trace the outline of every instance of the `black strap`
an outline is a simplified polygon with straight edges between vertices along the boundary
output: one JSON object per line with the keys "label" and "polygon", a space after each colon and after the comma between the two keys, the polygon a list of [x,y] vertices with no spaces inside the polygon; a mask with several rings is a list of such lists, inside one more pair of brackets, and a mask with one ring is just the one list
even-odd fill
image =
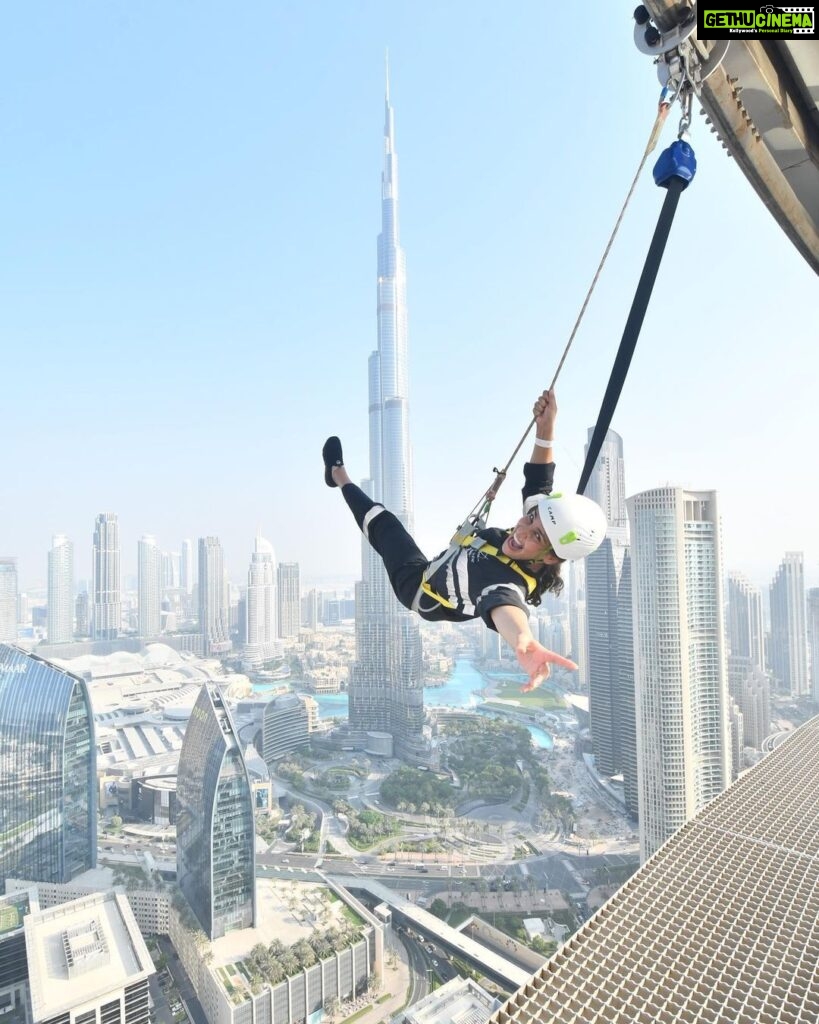
{"label": "black strap", "polygon": [[680,195],[688,183],[675,175],[669,181],[665,198],[644,265],[594,430],[577,490],[580,495],[584,493],[611,422],[625,381],[640,332],[667,241]]}

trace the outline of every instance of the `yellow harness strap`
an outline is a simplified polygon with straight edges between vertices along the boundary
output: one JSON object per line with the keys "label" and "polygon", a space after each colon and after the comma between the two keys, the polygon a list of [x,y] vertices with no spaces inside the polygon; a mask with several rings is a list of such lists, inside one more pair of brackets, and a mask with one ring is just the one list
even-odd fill
{"label": "yellow harness strap", "polygon": [[[532,594],[537,586],[537,580],[523,570],[517,562],[501,553],[499,549],[478,537],[475,533],[457,535],[445,559],[429,567],[434,573],[457,553],[458,549],[472,547],[485,553],[507,565],[524,579],[527,587],[527,594]],[[431,587],[425,574],[421,586],[422,592],[445,607],[453,609],[457,607],[456,604],[436,593]]]}

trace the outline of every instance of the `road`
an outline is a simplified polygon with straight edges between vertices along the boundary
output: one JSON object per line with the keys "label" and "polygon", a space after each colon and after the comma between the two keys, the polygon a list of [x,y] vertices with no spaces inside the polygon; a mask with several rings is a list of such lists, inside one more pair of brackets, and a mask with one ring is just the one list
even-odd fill
{"label": "road", "polygon": [[423,952],[418,943],[410,939],[405,935],[400,935],[401,940],[407,950],[408,962],[410,970],[410,981],[407,1005],[411,1006],[428,994],[430,988],[427,973],[427,963]]}
{"label": "road", "polygon": [[166,958],[168,969],[173,978],[187,1012],[193,1024],[209,1024],[190,980],[169,939],[163,936],[156,936],[161,950]]}
{"label": "road", "polygon": [[[433,984],[437,986],[457,977],[459,973],[442,951],[432,943],[401,928],[399,937],[408,952],[408,960],[410,968],[410,996],[407,1005],[411,1005],[429,993]],[[432,952],[428,951],[431,945]]]}

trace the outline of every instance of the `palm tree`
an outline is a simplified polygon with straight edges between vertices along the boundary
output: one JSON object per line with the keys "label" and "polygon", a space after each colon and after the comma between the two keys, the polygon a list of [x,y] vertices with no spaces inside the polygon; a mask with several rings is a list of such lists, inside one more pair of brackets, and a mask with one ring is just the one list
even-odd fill
{"label": "palm tree", "polygon": [[290,977],[298,972],[301,968],[299,960],[292,949],[287,949],[281,957],[280,962],[286,977]]}
{"label": "palm tree", "polygon": [[302,968],[307,968],[314,965],[317,961],[316,953],[310,944],[306,939],[301,939],[296,942],[292,948],[293,953],[298,959]]}
{"label": "palm tree", "polygon": [[267,979],[271,984],[275,985],[282,981],[287,976],[283,964],[279,958],[270,958],[265,974]]}

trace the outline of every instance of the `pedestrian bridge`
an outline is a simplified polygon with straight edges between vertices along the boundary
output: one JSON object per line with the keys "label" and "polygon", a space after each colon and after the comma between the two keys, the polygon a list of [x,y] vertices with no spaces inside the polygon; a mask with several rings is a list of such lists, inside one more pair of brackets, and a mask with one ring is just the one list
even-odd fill
{"label": "pedestrian bridge", "polygon": [[347,889],[363,891],[389,906],[395,919],[410,926],[447,951],[479,969],[482,973],[506,989],[516,990],[529,981],[531,974],[490,949],[447,924],[437,917],[408,900],[391,888],[373,879],[333,874],[333,881]]}

